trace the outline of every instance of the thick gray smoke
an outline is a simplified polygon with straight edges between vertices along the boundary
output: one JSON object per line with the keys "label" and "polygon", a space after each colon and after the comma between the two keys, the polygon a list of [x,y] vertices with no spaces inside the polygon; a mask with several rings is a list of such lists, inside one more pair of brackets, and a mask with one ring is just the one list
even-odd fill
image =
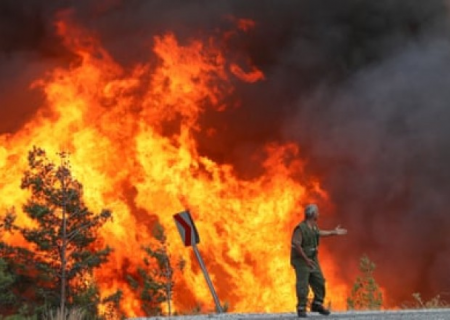
{"label": "thick gray smoke", "polygon": [[347,257],[349,250],[367,254],[378,262],[382,283],[388,283],[395,292],[407,292],[445,293],[450,289],[450,278],[448,273],[450,252],[450,241],[446,235],[450,224],[450,217],[447,212],[449,201],[447,196],[450,191],[450,173],[447,167],[450,160],[450,147],[448,121],[450,114],[448,103],[450,96],[450,43],[442,39],[431,39],[419,43],[412,43],[382,62],[362,69],[337,88],[319,88],[310,98],[298,100],[299,108],[295,119],[291,120],[286,133],[307,147],[312,167],[322,176],[327,190],[331,190],[332,198],[337,205],[338,219],[344,218],[357,245],[347,244],[339,250],[342,257]]}
{"label": "thick gray smoke", "polygon": [[[421,16],[434,8],[438,12],[438,3],[427,2],[408,9],[406,0],[403,5],[381,7],[383,12],[396,18],[378,39],[369,32],[361,40],[359,47],[353,47],[357,65],[351,65],[347,74],[338,81],[319,81],[319,85],[293,103],[295,117],[287,121],[286,135],[298,141],[308,151],[311,169],[323,177],[324,187],[330,191],[338,213],[336,220],[344,219],[351,232],[354,243],[335,248],[345,265],[350,253],[366,253],[378,263],[378,280],[388,288],[388,295],[397,302],[407,300],[412,292],[423,292],[427,298],[441,293],[447,300],[450,295],[450,240],[446,235],[450,226],[449,206],[450,176],[448,165],[450,158],[450,131],[447,122],[450,117],[449,101],[450,71],[450,44],[446,27],[447,11],[441,10],[442,16]],[[397,22],[417,19],[401,33]],[[358,14],[359,19],[378,19],[372,16],[362,17]],[[378,28],[387,28],[379,19]],[[357,27],[364,28],[365,23],[359,23]]]}
{"label": "thick gray smoke", "polygon": [[51,66],[67,64],[72,58],[55,34],[53,22],[59,10],[73,9],[73,19],[100,36],[102,42],[118,62],[126,66],[149,59],[152,36],[172,30],[181,40],[209,36],[231,28],[230,16],[256,20],[256,27],[248,33],[239,34],[223,45],[232,54],[249,57],[266,75],[266,81],[250,85],[239,84],[234,99],[241,101],[241,106],[221,113],[207,112],[201,120],[217,128],[218,136],[208,137],[199,132],[202,152],[218,161],[233,163],[243,178],[258,174],[257,166],[248,160],[268,142],[294,140],[299,144],[306,159],[308,172],[319,177],[336,205],[336,214],[323,224],[330,227],[339,222],[351,230],[346,241],[325,242],[336,253],[336,261],[342,261],[342,276],[352,280],[348,270],[353,268],[363,252],[378,264],[378,281],[388,289],[393,304],[398,304],[411,297],[412,292],[420,292],[427,297],[450,292],[450,237],[446,236],[450,226],[450,216],[446,213],[450,205],[450,126],[446,123],[450,118],[450,51],[447,8],[444,0],[296,0],[174,1],[126,0],[96,1],[79,0],[65,1],[1,0],[0,8],[0,133],[17,131],[30,118],[41,104],[39,92],[28,90],[29,82]]}

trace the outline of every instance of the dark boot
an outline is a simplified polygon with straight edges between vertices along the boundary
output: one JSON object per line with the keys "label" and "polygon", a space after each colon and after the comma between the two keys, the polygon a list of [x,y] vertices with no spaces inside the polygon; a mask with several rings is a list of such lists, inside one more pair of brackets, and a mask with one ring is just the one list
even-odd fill
{"label": "dark boot", "polygon": [[331,312],[327,309],[321,304],[317,303],[313,303],[311,307],[311,311],[321,313],[319,314],[325,315],[329,315],[330,313]]}
{"label": "dark boot", "polygon": [[306,318],[307,316],[305,309],[300,308],[298,309],[297,310],[297,314],[299,318]]}

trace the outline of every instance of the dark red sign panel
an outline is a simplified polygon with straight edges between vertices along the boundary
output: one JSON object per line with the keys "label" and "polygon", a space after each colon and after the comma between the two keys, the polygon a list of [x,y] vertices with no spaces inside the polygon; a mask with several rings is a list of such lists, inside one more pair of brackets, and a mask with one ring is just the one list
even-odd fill
{"label": "dark red sign panel", "polygon": [[200,240],[199,235],[189,211],[184,211],[174,215],[174,219],[179,232],[183,242],[187,246],[191,246],[194,244],[198,244]]}

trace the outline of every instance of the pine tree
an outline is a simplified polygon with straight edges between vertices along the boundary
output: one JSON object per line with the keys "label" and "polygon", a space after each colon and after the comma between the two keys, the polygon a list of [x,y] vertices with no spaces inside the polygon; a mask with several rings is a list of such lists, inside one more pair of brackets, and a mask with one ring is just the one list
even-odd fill
{"label": "pine tree", "polygon": [[[0,315],[9,315],[16,314],[20,315],[28,313],[30,303],[29,299],[32,295],[30,297],[30,287],[33,287],[33,282],[27,274],[28,273],[30,256],[27,250],[13,247],[0,240]],[[7,216],[0,225],[0,234],[2,237],[4,232],[9,232],[11,227],[12,220]],[[19,253],[22,259],[16,258]]]}
{"label": "pine tree", "polygon": [[4,259],[0,259],[0,308],[1,312],[4,307],[6,309],[15,307],[17,297],[14,294],[13,290],[13,286],[16,280],[15,275],[8,270],[9,269],[7,263]]}
{"label": "pine tree", "polygon": [[139,292],[141,303],[141,308],[146,316],[157,316],[163,314],[162,305],[166,301],[168,308],[168,315],[172,316],[172,296],[175,283],[174,278],[174,272],[184,270],[185,261],[179,258],[175,266],[172,265],[171,258],[168,252],[167,243],[167,239],[163,226],[156,222],[152,233],[157,242],[156,248],[152,248],[149,244],[141,249],[145,252],[145,257],[143,260],[143,266],[139,266],[135,276],[128,275],[128,283],[135,291]]}
{"label": "pine tree", "polygon": [[[17,278],[16,274],[12,271],[8,262],[6,259],[6,254],[9,248],[7,244],[2,241],[0,241],[0,292],[0,314],[4,315],[10,313],[17,307],[18,301],[18,297],[14,291],[14,285]],[[0,226],[3,230],[4,224],[0,224]]]}
{"label": "pine tree", "polygon": [[100,247],[97,241],[97,232],[100,227],[111,218],[111,212],[103,209],[99,214],[95,214],[88,209],[82,199],[83,193],[82,185],[72,176],[67,154],[60,153],[61,164],[57,166],[48,159],[44,150],[34,147],[29,153],[28,159],[29,167],[22,180],[21,188],[31,191],[31,196],[23,208],[23,212],[33,221],[33,227],[15,225],[15,213],[9,213],[3,223],[11,230],[18,231],[28,243],[32,245],[32,250],[21,248],[14,248],[16,256],[20,260],[28,259],[28,272],[36,288],[33,298],[36,310],[41,313],[49,309],[59,308],[61,314],[66,314],[66,308],[74,306],[83,307],[88,315],[93,317],[98,313],[97,306],[100,301],[98,289],[92,279],[92,271],[106,261],[112,248],[107,247]]}
{"label": "pine tree", "polygon": [[347,299],[347,307],[349,310],[353,309],[364,310],[378,310],[381,308],[383,300],[382,299],[382,294],[380,289],[374,278],[373,274],[376,267],[376,265],[365,255],[361,257],[360,262],[359,269],[361,273],[356,279],[354,284],[350,295]]}

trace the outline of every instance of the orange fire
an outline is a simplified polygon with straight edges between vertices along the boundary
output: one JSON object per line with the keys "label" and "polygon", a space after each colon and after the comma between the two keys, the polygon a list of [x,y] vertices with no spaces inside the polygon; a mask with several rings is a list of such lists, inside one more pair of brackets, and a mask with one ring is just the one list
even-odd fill
{"label": "orange fire", "polygon": [[[20,214],[20,208],[29,195],[18,187],[26,164],[26,155],[33,145],[41,147],[57,162],[57,151],[69,151],[74,176],[84,185],[86,203],[91,210],[97,212],[106,207],[113,211],[114,220],[105,225],[100,237],[115,250],[109,261],[96,275],[104,295],[121,288],[124,292],[123,307],[129,316],[141,315],[138,298],[125,283],[125,274],[133,272],[144,256],[140,248],[151,241],[152,222],[156,217],[165,228],[169,239],[169,251],[173,257],[181,255],[186,261],[185,272],[176,279],[174,305],[178,312],[188,312],[199,304],[206,310],[214,310],[214,303],[201,271],[191,249],[184,247],[173,220],[173,215],[189,207],[201,237],[199,248],[220,300],[229,304],[231,312],[280,312],[293,311],[295,307],[294,274],[289,264],[290,237],[292,229],[302,217],[300,205],[319,193],[326,202],[326,195],[317,181],[306,187],[297,181],[304,181],[303,162],[298,146],[294,144],[273,144],[265,146],[266,158],[263,163],[264,173],[255,179],[244,180],[237,177],[231,165],[218,163],[199,153],[195,134],[214,134],[214,128],[201,128],[198,119],[208,107],[220,112],[227,108],[223,100],[234,92],[230,80],[253,82],[264,79],[264,73],[252,66],[239,66],[236,62],[228,61],[212,40],[208,41],[193,40],[186,44],[180,44],[175,35],[170,33],[154,37],[153,55],[149,53],[148,63],[136,65],[131,71],[116,63],[98,41],[84,30],[66,22],[58,22],[58,29],[66,44],[80,59],[71,68],[55,68],[32,85],[45,93],[45,103],[35,117],[18,132],[0,136],[0,194],[2,201],[1,213],[15,205],[21,223],[28,223]],[[334,309],[344,308],[348,286],[339,280],[332,257],[326,249],[322,250],[323,266],[329,283],[328,297]],[[246,27],[254,25],[247,22]]]}

